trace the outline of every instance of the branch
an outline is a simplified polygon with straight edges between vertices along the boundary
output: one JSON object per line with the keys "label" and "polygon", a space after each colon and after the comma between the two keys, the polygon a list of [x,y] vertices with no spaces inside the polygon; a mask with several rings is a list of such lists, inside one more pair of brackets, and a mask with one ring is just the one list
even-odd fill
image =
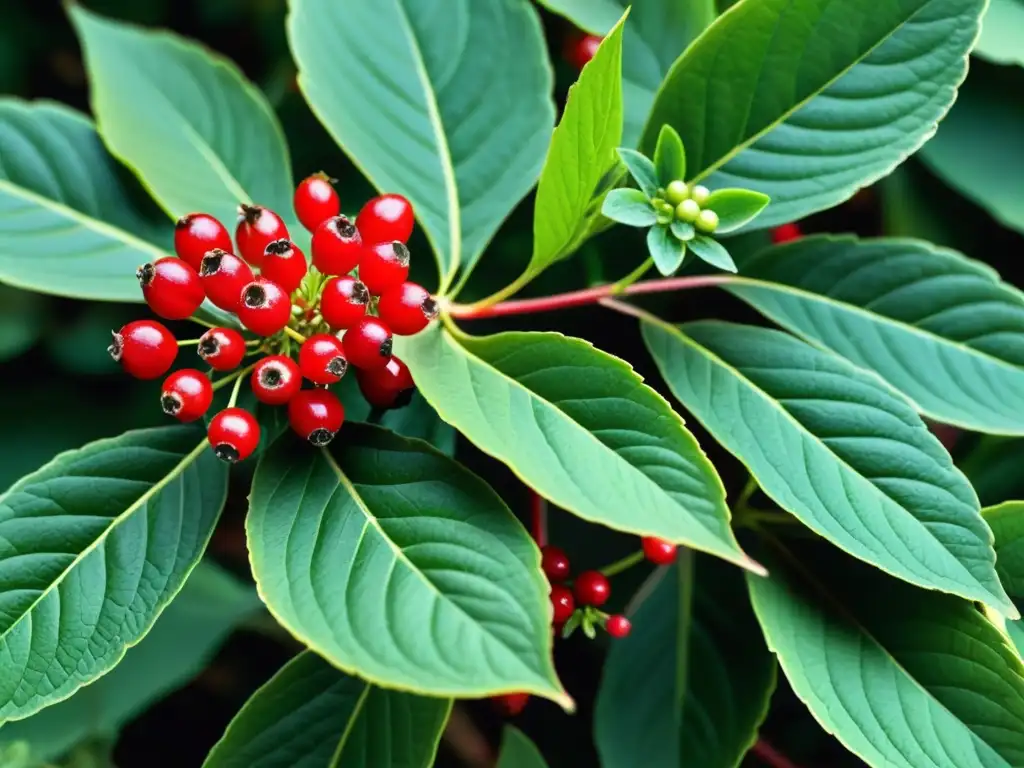
{"label": "branch", "polygon": [[799,767],[762,738],[759,738],[751,750],[751,752],[772,768],[797,768]]}

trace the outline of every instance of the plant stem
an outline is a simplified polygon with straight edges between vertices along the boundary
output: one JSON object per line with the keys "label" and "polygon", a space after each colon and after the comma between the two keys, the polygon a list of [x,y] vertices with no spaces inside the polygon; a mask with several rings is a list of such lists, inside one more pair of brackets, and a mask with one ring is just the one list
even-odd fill
{"label": "plant stem", "polygon": [[753,754],[760,758],[762,761],[773,768],[799,768],[796,764],[790,760],[762,738],[759,738],[751,750]]}
{"label": "plant stem", "polygon": [[652,258],[648,258],[635,270],[619,280],[612,285],[612,295],[620,294],[637,281],[652,267],[654,262]]}
{"label": "plant stem", "polygon": [[213,328],[217,327],[217,326],[205,320],[199,318],[195,316],[191,316],[187,319],[190,321],[203,326],[207,328]]}
{"label": "plant stem", "polygon": [[627,570],[643,561],[645,557],[642,550],[639,550],[601,569],[600,572],[604,575],[608,577],[614,576]]}
{"label": "plant stem", "polygon": [[530,494],[531,528],[533,537],[539,547],[543,547],[547,545],[547,505],[546,500],[537,493],[531,490]]}
{"label": "plant stem", "polygon": [[252,371],[256,364],[255,363],[245,368],[237,371],[236,371],[213,383],[212,388],[215,391],[222,388],[232,382],[236,382],[236,389],[240,384],[241,380],[249,373]]}
{"label": "plant stem", "polygon": [[301,344],[307,340],[306,337],[294,329],[287,326],[285,326],[283,330],[285,334]]}
{"label": "plant stem", "polygon": [[[638,270],[617,283],[539,298],[507,301],[487,306],[451,304],[448,308],[448,315],[460,319],[479,319],[520,314],[530,314],[606,302],[610,297],[618,295],[638,295],[721,285],[731,281],[731,276],[711,275],[669,278],[630,283],[643,273]],[[644,273],[648,267],[646,263],[642,266]]]}
{"label": "plant stem", "polygon": [[193,345],[198,345],[201,339],[197,339],[177,340],[177,346],[182,347]]}
{"label": "plant stem", "polygon": [[241,384],[245,376],[245,373],[255,366],[250,366],[250,367],[240,372],[235,381],[229,401],[226,408],[231,408],[235,406],[240,392]]}

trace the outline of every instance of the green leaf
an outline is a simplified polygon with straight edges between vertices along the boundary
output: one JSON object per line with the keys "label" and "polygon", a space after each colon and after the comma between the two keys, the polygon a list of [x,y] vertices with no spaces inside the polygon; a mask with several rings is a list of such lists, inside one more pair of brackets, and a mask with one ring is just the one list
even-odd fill
{"label": "green leaf", "polygon": [[948,595],[915,589],[844,556],[820,542],[804,542],[771,559],[771,578],[748,580],[753,605],[767,639],[794,691],[824,728],[869,765],[914,768],[927,765],[967,768],[1007,768],[1024,764],[1024,667],[1003,636],[973,605]]}
{"label": "green leaf", "polygon": [[982,21],[981,34],[973,51],[974,54],[998,64],[1015,64],[1024,66],[1024,47],[1020,44],[1024,33],[1024,3],[1019,0],[990,0],[988,7]]}
{"label": "green leaf", "polygon": [[653,320],[642,326],[645,340],[671,390],[724,447],[744,462],[768,497],[818,533],[855,556],[914,584],[984,602],[1009,615],[1017,614],[996,577],[990,532],[981,517],[977,496],[936,439],[908,405],[872,375],[781,332],[718,322],[691,323],[678,328]]}
{"label": "green leaf", "polygon": [[128,651],[122,661],[106,676],[79,691],[70,698],[23,720],[7,724],[0,728],[0,742],[23,741],[30,743],[34,758],[52,762],[88,737],[111,738],[135,716],[197,675],[238,622],[259,609],[260,603],[254,592],[210,561],[198,564],[178,594],[139,644]]}
{"label": "green leaf", "polygon": [[660,273],[665,276],[673,274],[682,264],[685,257],[687,245],[675,237],[667,226],[660,225],[649,228],[646,239],[648,251],[655,265]]}
{"label": "green leaf", "polygon": [[308,650],[292,659],[243,706],[203,764],[207,768],[381,768],[392,765],[404,768],[430,768],[452,705],[449,699],[436,699],[380,688],[345,674]]}
{"label": "green leaf", "polygon": [[[352,0],[342,5],[332,0],[293,0],[288,25],[291,49],[299,68],[299,83],[312,109],[337,142],[378,189],[404,194],[412,203],[438,258],[442,294],[449,288],[461,266],[465,279],[505,217],[533,186],[543,165],[555,120],[552,76],[538,14],[529,3],[511,0],[480,3],[461,0],[441,13],[437,4],[403,0]],[[495,51],[514,51],[516,55],[496,56]]]}
{"label": "green leaf", "polygon": [[670,224],[670,228],[673,234],[679,239],[687,243],[692,240],[696,235],[696,231],[692,223],[682,221],[678,219],[674,219]]}
{"label": "green leaf", "polygon": [[716,190],[711,193],[703,207],[713,210],[719,217],[719,224],[715,231],[719,235],[735,231],[751,221],[757,216],[768,206],[770,199],[767,195],[747,189],[734,188]]}
{"label": "green leaf", "polygon": [[547,763],[538,749],[528,737],[518,729],[510,725],[506,725],[503,730],[500,754],[496,768],[547,768]]}
{"label": "green leaf", "polygon": [[652,161],[646,156],[637,151],[625,148],[618,148],[617,151],[619,156],[632,178],[639,186],[641,191],[649,198],[653,198],[657,196],[659,186],[656,169]]}
{"label": "green leaf", "polygon": [[698,234],[686,243],[689,249],[699,258],[707,263],[720,269],[735,273],[737,268],[731,256],[723,245],[713,238],[707,235]]}
{"label": "green leaf", "polygon": [[1002,583],[1011,596],[1024,599],[1024,501],[1011,501],[983,509],[982,514],[993,532],[995,549],[997,556],[996,568]]}
{"label": "green leaf", "polygon": [[169,245],[172,228],[167,226],[162,237],[153,223],[139,212],[117,175],[117,167],[104,148],[90,120],[64,106],[48,103],[29,104],[13,99],[0,99],[0,264],[0,281],[25,289],[76,298],[109,301],[143,301],[134,270],[141,264],[168,255],[160,246]]}
{"label": "green leaf", "polygon": [[685,179],[686,167],[685,151],[681,140],[677,132],[669,125],[663,125],[659,134],[654,154],[654,161],[660,186],[667,187],[672,181]]}
{"label": "green leaf", "polygon": [[422,394],[440,416],[484,452],[507,464],[525,483],[558,506],[592,522],[641,535],[654,535],[699,549],[756,571],[759,567],[743,554],[731,531],[722,482],[679,416],[623,361],[593,348],[588,342],[554,333],[507,333],[479,338],[434,326],[415,336],[399,338],[396,352],[408,364]]}
{"label": "green leaf", "polygon": [[797,219],[847,200],[858,189],[886,175],[933,134],[936,123],[947,111],[966,72],[966,57],[975,39],[985,0],[899,0],[865,10],[862,0],[808,0],[797,8],[787,0],[744,0],[722,15],[675,63],[659,91],[645,129],[640,149],[651,152],[663,123],[676,127],[686,148],[690,179],[712,187],[745,187],[770,195],[773,204],[749,228],[766,228]]}
{"label": "green leaf", "polygon": [[177,426],[133,431],[65,453],[13,485],[0,499],[0,658],[5,674],[0,677],[0,721],[21,719],[64,699],[113,668],[130,648],[144,637],[200,559],[224,504],[227,488],[227,466],[215,458],[200,428]]}
{"label": "green leaf", "polygon": [[875,373],[912,400],[919,411],[939,421],[981,431],[1024,435],[1024,297],[986,265],[919,241],[895,239],[860,240],[850,237],[809,237],[782,247],[765,250],[740,264],[742,276],[724,287],[781,325]]}
{"label": "green leaf", "polygon": [[481,480],[422,441],[406,439],[371,425],[352,423],[345,426],[345,440],[332,444],[330,452],[311,450],[289,433],[276,441],[260,460],[253,483],[247,527],[251,563],[262,597],[278,620],[312,649],[338,667],[380,685],[433,695],[482,696],[511,691],[533,692],[571,707],[556,678],[551,659],[550,606],[535,544],[497,495]]}
{"label": "green leaf", "polygon": [[594,731],[603,768],[633,768],[637,766],[721,768],[735,768],[757,737],[757,732],[768,711],[768,705],[776,680],[776,663],[767,649],[749,603],[743,579],[737,571],[712,558],[682,550],[675,566],[657,571],[638,593],[631,634],[611,645],[595,707]]}
{"label": "green leaf", "polygon": [[254,202],[274,209],[287,220],[291,219],[292,172],[282,130],[265,98],[241,73],[233,63],[194,43],[164,31],[153,31],[101,17],[78,5],[70,5],[68,12],[81,40],[92,89],[91,102],[101,135],[112,152],[134,170],[162,207],[174,218],[199,210],[208,212],[225,222],[233,222],[238,204]]}
{"label": "green leaf", "polygon": [[635,189],[616,189],[609,192],[604,199],[601,210],[602,215],[619,223],[637,227],[650,227],[657,221],[657,216],[648,198],[642,191]]}

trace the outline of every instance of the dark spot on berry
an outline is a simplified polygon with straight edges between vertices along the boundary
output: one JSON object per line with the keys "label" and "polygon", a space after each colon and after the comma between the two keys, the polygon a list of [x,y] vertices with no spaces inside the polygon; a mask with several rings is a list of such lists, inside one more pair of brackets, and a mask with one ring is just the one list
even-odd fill
{"label": "dark spot on berry", "polygon": [[396,259],[399,264],[404,267],[409,265],[411,256],[410,252],[406,245],[397,240],[392,243],[392,248]]}
{"label": "dark spot on berry", "polygon": [[234,463],[238,462],[240,454],[236,448],[226,443],[222,443],[213,447],[214,453],[218,459],[225,461],[229,463]]}
{"label": "dark spot on berry", "polygon": [[352,286],[350,299],[352,303],[359,305],[365,305],[369,303],[370,299],[370,294],[368,289],[365,284],[360,281],[355,281]]}
{"label": "dark spot on berry", "polygon": [[162,410],[165,414],[173,416],[177,414],[181,409],[183,404],[180,396],[174,393],[162,393],[160,401]]}
{"label": "dark spot on berry", "polygon": [[194,214],[187,214],[177,219],[175,226],[176,229],[185,229],[189,227],[194,217]]}
{"label": "dark spot on berry", "polygon": [[269,389],[275,389],[282,386],[285,376],[282,370],[278,367],[274,365],[268,365],[261,370],[260,377],[260,381],[263,386]]}
{"label": "dark spot on berry", "polygon": [[206,360],[218,354],[220,348],[220,344],[216,337],[204,335],[199,342],[197,351],[200,357]]}
{"label": "dark spot on berry", "polygon": [[340,215],[335,217],[331,220],[335,230],[342,239],[349,240],[353,239],[358,234],[355,226],[347,217]]}
{"label": "dark spot on berry", "polygon": [[292,250],[292,245],[290,240],[284,238],[272,242],[267,245],[264,252],[269,255],[284,255]]}
{"label": "dark spot on berry", "polygon": [[244,204],[239,206],[240,216],[245,219],[250,226],[254,226],[261,216],[263,209],[258,206],[252,206]]}
{"label": "dark spot on berry", "polygon": [[393,343],[393,338],[389,337],[382,342],[379,349],[379,353],[381,357],[389,357],[392,355]]}
{"label": "dark spot on berry", "polygon": [[421,309],[426,317],[430,320],[436,319],[439,314],[437,303],[432,297],[428,297],[421,303]]}
{"label": "dark spot on berry", "polygon": [[139,267],[136,272],[137,279],[142,287],[146,287],[150,285],[155,276],[155,268],[152,263],[148,263]]}
{"label": "dark spot on berry", "polygon": [[112,358],[116,362],[120,362],[123,349],[123,338],[119,333],[111,331],[113,339],[111,345],[109,345],[107,349]]}
{"label": "dark spot on berry", "polygon": [[266,305],[268,299],[266,289],[257,283],[252,283],[244,288],[242,296],[244,304],[249,308],[260,308]]}
{"label": "dark spot on berry", "polygon": [[204,277],[214,275],[219,271],[223,257],[227,253],[220,249],[214,249],[205,253],[200,265],[199,275]]}
{"label": "dark spot on berry", "polygon": [[326,366],[326,371],[332,375],[339,377],[339,378],[344,376],[347,370],[348,366],[347,360],[341,356],[336,356],[329,361]]}
{"label": "dark spot on berry", "polygon": [[395,409],[404,407],[410,404],[413,396],[414,390],[413,388],[408,388],[401,391],[397,394],[391,407]]}
{"label": "dark spot on berry", "polygon": [[308,439],[311,444],[317,447],[322,447],[328,445],[333,439],[336,434],[325,428],[319,428],[309,434]]}

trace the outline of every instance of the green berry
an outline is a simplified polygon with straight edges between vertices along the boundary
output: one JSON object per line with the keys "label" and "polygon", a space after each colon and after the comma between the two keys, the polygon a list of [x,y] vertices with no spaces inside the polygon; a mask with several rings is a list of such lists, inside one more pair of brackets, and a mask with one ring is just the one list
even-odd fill
{"label": "green berry", "polygon": [[679,220],[690,223],[694,223],[698,218],[702,212],[698,203],[692,199],[686,199],[679,203],[675,210],[675,215]]}
{"label": "green berry", "polygon": [[690,197],[699,205],[703,206],[710,195],[710,190],[702,185],[694,185],[690,191]]}
{"label": "green berry", "polygon": [[709,209],[701,210],[695,221],[695,226],[698,230],[709,234],[715,231],[719,223],[719,217],[715,212]]}
{"label": "green berry", "polygon": [[673,205],[677,205],[689,197],[689,190],[687,186],[683,181],[675,180],[668,185],[666,192],[666,197]]}

